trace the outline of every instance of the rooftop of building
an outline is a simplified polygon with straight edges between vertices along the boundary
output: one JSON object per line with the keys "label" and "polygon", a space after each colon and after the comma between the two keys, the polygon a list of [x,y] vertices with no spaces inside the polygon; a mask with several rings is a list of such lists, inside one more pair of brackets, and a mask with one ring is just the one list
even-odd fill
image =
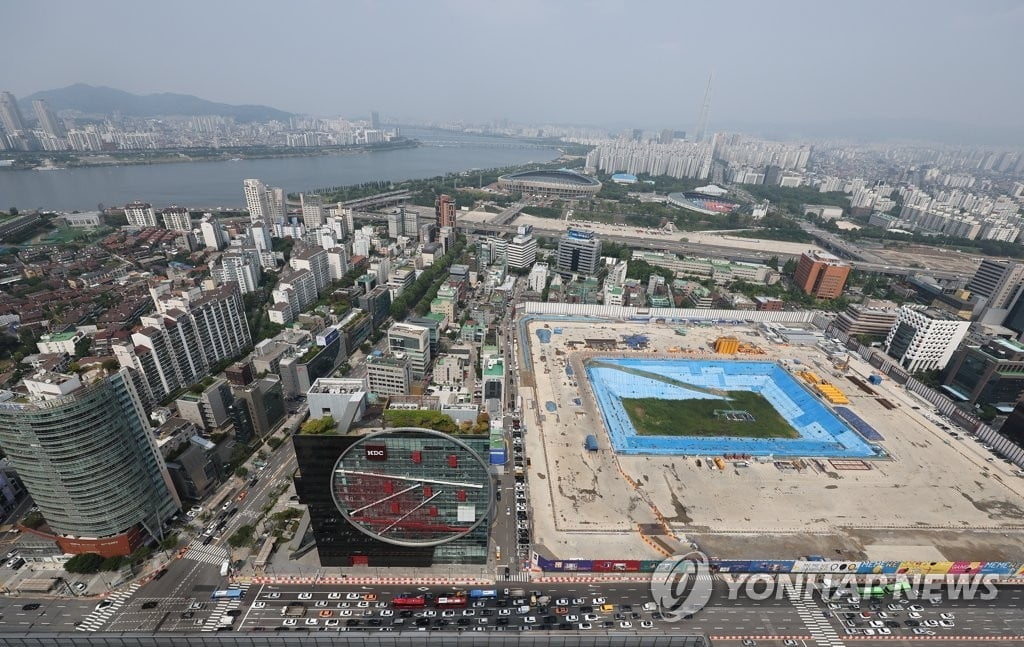
{"label": "rooftop of building", "polygon": [[77,331],[70,331],[68,332],[54,333],[47,336],[47,338],[42,341],[58,342],[69,341],[75,338],[78,333]]}
{"label": "rooftop of building", "polygon": [[559,169],[557,170],[533,170],[510,173],[499,177],[499,181],[523,181],[561,185],[567,184],[585,187],[600,187],[600,182],[594,178],[568,169]]}
{"label": "rooftop of building", "polygon": [[367,389],[363,380],[359,379],[343,378],[318,378],[309,389],[308,394],[349,394],[363,392]]}

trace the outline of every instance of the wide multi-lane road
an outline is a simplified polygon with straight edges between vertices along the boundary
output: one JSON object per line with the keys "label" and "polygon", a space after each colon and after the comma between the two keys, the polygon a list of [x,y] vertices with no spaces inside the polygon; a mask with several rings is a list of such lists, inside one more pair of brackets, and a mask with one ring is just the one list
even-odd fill
{"label": "wide multi-lane road", "polygon": [[[403,609],[390,603],[399,594],[451,595],[458,587],[402,585],[242,585],[242,600],[210,600],[213,589],[227,586],[213,567],[178,559],[166,576],[113,599],[111,606],[98,610],[86,602],[39,600],[40,608],[21,610],[30,600],[5,601],[0,631],[78,631],[215,632],[225,616],[233,618],[233,631],[466,631],[483,632],[532,631],[610,633],[638,636],[670,633],[707,634],[716,645],[754,640],[758,644],[780,644],[784,640],[835,647],[865,642],[908,644],[920,640],[950,644],[985,644],[987,637],[1000,644],[1024,644],[1024,591],[1018,587],[1002,587],[995,599],[986,601],[944,600],[937,602],[880,600],[874,610],[866,600],[857,611],[845,604],[833,609],[817,597],[792,600],[784,595],[761,601],[743,596],[729,600],[727,585],[716,580],[710,604],[690,619],[670,623],[642,606],[652,598],[644,582],[572,583],[531,583],[499,582],[494,587],[501,598],[469,602],[465,607],[438,609],[433,601],[422,608]],[[518,613],[511,598],[519,588],[543,592],[552,598],[545,610],[533,605],[527,613]],[[282,615],[284,607],[300,603],[304,609],[297,618]],[[953,627],[926,627],[922,625],[939,622],[950,616]],[[886,624],[890,635],[879,635],[871,622]],[[908,621],[922,624],[917,629],[934,633],[916,635]],[[601,610],[602,603],[615,605],[613,610]]]}

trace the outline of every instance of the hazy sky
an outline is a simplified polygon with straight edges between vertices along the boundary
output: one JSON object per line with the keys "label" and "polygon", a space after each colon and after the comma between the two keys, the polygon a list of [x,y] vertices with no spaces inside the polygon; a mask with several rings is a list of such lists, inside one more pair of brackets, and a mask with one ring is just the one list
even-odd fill
{"label": "hazy sky", "polygon": [[179,92],[230,103],[259,103],[301,113],[361,116],[373,109],[400,118],[491,120],[693,128],[709,72],[715,73],[711,128],[740,124],[826,124],[880,119],[953,123],[1020,130],[1024,105],[1024,2],[1007,0],[853,1],[629,1],[557,2],[553,0],[284,1],[280,2],[200,0],[153,2],[3,0],[0,17],[7,26],[0,42],[0,87],[21,96],[78,82],[115,87],[136,93]]}

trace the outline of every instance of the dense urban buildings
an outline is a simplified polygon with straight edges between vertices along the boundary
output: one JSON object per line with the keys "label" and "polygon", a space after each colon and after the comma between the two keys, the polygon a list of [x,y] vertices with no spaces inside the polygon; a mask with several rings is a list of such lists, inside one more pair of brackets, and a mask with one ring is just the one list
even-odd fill
{"label": "dense urban buildings", "polygon": [[980,346],[963,345],[959,348],[947,366],[943,386],[944,390],[957,400],[972,406],[979,403],[1010,408],[1017,402],[1024,391],[1024,344],[1011,339],[995,338]]}
{"label": "dense urban buildings", "polygon": [[436,199],[435,204],[436,218],[438,227],[450,227],[454,228],[456,225],[456,206],[454,200],[448,194],[442,194]]}
{"label": "dense urban buildings", "polygon": [[794,276],[794,281],[801,290],[810,295],[823,299],[833,299],[842,295],[846,280],[850,271],[850,266],[835,256],[826,252],[812,250],[801,255]]}

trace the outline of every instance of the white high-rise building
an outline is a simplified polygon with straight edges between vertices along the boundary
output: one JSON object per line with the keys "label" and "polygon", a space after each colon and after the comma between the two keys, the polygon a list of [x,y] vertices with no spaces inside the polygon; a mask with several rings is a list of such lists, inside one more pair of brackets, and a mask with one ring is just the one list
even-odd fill
{"label": "white high-rise building", "polygon": [[336,241],[343,241],[348,237],[350,230],[348,217],[340,215],[329,216],[326,220],[326,226],[333,234]]}
{"label": "white high-rise building", "polygon": [[265,224],[268,232],[274,231],[274,224],[282,221],[287,214],[286,199],[283,189],[276,187],[268,187],[261,181],[257,179],[244,179],[243,187],[251,222],[255,224]]}
{"label": "white high-rise building", "polygon": [[173,205],[170,207],[166,208],[161,211],[161,216],[166,229],[178,231],[192,231],[193,228],[189,211],[182,207]]}
{"label": "white high-rise building", "polygon": [[533,265],[527,279],[529,288],[532,292],[542,292],[546,284],[549,272],[548,264],[539,262]]}
{"label": "white high-rise building", "polygon": [[341,280],[349,270],[349,262],[348,255],[343,247],[335,247],[327,251],[329,275],[332,281]]}
{"label": "white high-rise building", "polygon": [[224,248],[227,244],[226,235],[219,222],[210,214],[205,214],[200,224],[200,229],[204,245],[209,249],[220,250]]}
{"label": "white high-rise building", "polygon": [[45,100],[37,99],[32,102],[33,108],[40,126],[47,134],[56,139],[63,139],[67,133],[63,123],[51,109]]}
{"label": "white high-rise building", "polygon": [[129,225],[139,227],[157,227],[157,219],[155,211],[150,204],[141,202],[133,202],[124,207],[125,214]]}
{"label": "white high-rise building", "polygon": [[311,194],[301,193],[300,196],[303,222],[307,230],[314,230],[319,228],[325,223],[324,212],[321,196],[316,194]]}
{"label": "white high-rise building", "polygon": [[220,257],[219,261],[211,270],[211,275],[220,284],[234,282],[238,284],[243,295],[257,290],[261,282],[261,275],[260,254],[256,249],[247,248],[236,251],[227,252]]}
{"label": "white high-rise building", "polygon": [[885,344],[886,353],[896,360],[903,368],[912,373],[923,370],[944,369],[970,328],[970,322],[938,309],[919,306],[903,306],[898,309],[896,322],[888,333]]}
{"label": "white high-rise building", "polygon": [[507,259],[508,267],[514,269],[526,269],[532,266],[536,262],[537,242],[533,237],[532,233],[527,233],[514,236],[507,246]]}
{"label": "white high-rise building", "polygon": [[313,275],[318,295],[325,291],[331,282],[328,255],[323,248],[306,245],[301,248],[297,245],[292,251],[290,262],[291,267],[297,270],[307,270]]}

